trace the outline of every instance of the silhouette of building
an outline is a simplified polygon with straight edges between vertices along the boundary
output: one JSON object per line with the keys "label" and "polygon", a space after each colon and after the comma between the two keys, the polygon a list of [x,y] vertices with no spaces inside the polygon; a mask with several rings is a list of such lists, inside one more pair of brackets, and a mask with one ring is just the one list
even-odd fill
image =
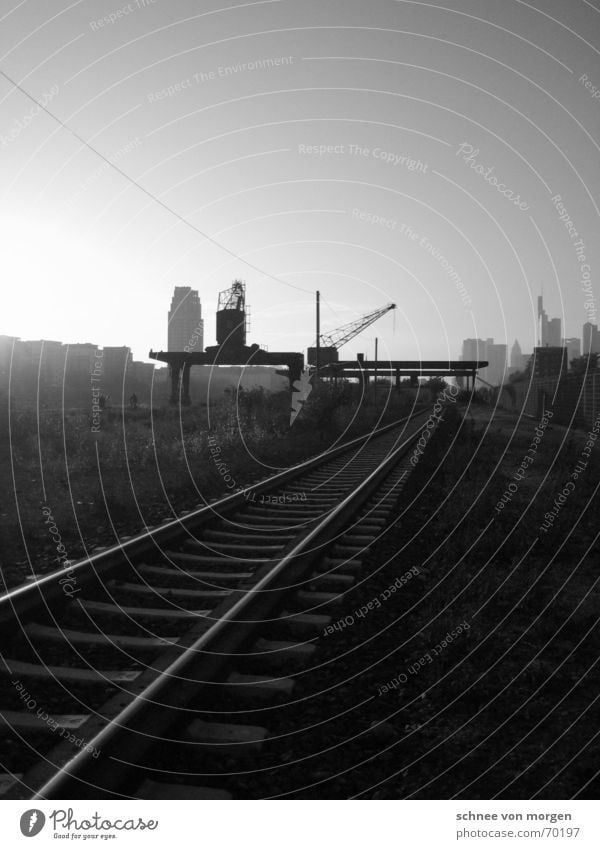
{"label": "silhouette of building", "polygon": [[578,359],[581,355],[581,339],[574,337],[569,338],[564,338],[562,344],[567,350],[567,360],[569,367],[573,359]]}
{"label": "silhouette of building", "polygon": [[583,355],[585,356],[591,353],[600,353],[600,333],[597,326],[590,322],[583,323]]}
{"label": "silhouette of building", "polygon": [[485,358],[489,364],[487,368],[483,369],[483,378],[489,383],[495,386],[500,385],[504,382],[507,369],[507,344],[495,343],[493,338],[488,338],[486,341]]}
{"label": "silhouette of building", "polygon": [[121,394],[127,378],[130,372],[132,363],[132,355],[129,347],[123,346],[105,346],[102,350],[102,390],[114,396]]}
{"label": "silhouette of building", "polygon": [[89,378],[90,375],[96,367],[98,347],[94,344],[88,343],[76,343],[66,345],[66,372],[69,377],[77,379],[83,377]]}
{"label": "silhouette of building", "polygon": [[507,370],[507,345],[496,343],[492,337],[485,340],[479,339],[463,339],[461,361],[487,360],[489,365],[479,371],[480,378],[485,381],[495,386],[503,383]]}
{"label": "silhouette of building", "polygon": [[567,370],[567,348],[558,346],[543,346],[534,348],[533,359],[533,376],[536,378],[555,377],[562,373],[563,375]]}
{"label": "silhouette of building", "polygon": [[91,343],[71,344],[46,340],[22,340],[17,337],[0,335],[0,391],[11,395],[19,405],[32,406],[40,403],[44,406],[64,404],[70,407],[87,407],[93,390],[110,396],[114,405],[124,404],[134,390],[144,404],[150,400],[151,388],[161,370],[166,373],[168,369],[156,369],[155,363],[133,362],[130,348],[125,346],[99,348]]}
{"label": "silhouette of building", "polygon": [[462,345],[462,349],[461,360],[468,361],[485,360],[486,346],[486,342],[481,339],[464,339]]}
{"label": "silhouette of building", "polygon": [[19,341],[19,337],[4,335],[0,335],[0,376],[2,376],[2,386],[8,383],[9,374],[11,371],[11,364],[14,364],[15,349]]}
{"label": "silhouette of building", "polygon": [[200,298],[197,290],[193,290],[189,287],[183,287],[175,286],[168,317],[168,352],[180,351],[197,352],[204,352],[204,323],[202,319]]}
{"label": "silhouette of building", "polygon": [[543,305],[543,295],[538,296],[538,318],[540,329],[540,339],[541,347],[549,346],[554,347],[561,347],[561,322],[560,318],[549,319]]}
{"label": "silhouette of building", "polygon": [[510,363],[511,368],[517,370],[521,368],[523,356],[521,346],[516,338],[511,350]]}

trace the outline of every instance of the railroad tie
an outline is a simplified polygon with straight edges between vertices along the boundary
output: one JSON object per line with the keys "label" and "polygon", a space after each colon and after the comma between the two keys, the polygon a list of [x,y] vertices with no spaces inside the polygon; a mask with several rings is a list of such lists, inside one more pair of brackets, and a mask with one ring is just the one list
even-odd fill
{"label": "railroad tie", "polygon": [[196,719],[189,725],[187,730],[189,739],[193,742],[198,752],[202,754],[211,754],[226,755],[233,758],[243,758],[259,753],[269,732],[265,727],[208,722],[201,719]]}
{"label": "railroad tie", "polygon": [[194,800],[231,800],[233,796],[225,791],[218,789],[207,787],[182,784],[173,784],[157,782],[150,780],[146,780],[138,789],[135,794],[138,799],[149,800],[185,800],[189,801]]}
{"label": "railroad tie", "polygon": [[17,732],[23,733],[42,732],[52,733],[58,728],[63,728],[69,730],[76,730],[89,719],[89,714],[64,714],[48,715],[47,720],[37,714],[33,709],[29,711],[21,711],[0,709],[0,736],[5,737]]}
{"label": "railroad tie", "polygon": [[274,678],[264,675],[245,674],[233,671],[223,686],[224,693],[238,701],[248,704],[273,702],[290,695],[295,685],[294,681],[289,677]]}
{"label": "railroad tie", "polygon": [[286,611],[280,614],[280,617],[273,622],[294,636],[319,636],[327,626],[331,623],[332,617],[327,615],[304,613],[293,613]]}
{"label": "railroad tie", "polygon": [[47,681],[55,679],[64,683],[105,685],[118,684],[125,684],[133,681],[141,674],[142,670],[97,670],[91,667],[87,668],[60,666],[50,666],[8,659],[4,659],[5,666],[0,667],[0,674],[6,674],[26,679],[43,679]]}
{"label": "railroad tie", "polygon": [[259,663],[262,668],[271,671],[277,671],[283,668],[287,670],[291,668],[295,670],[304,667],[312,660],[316,650],[315,645],[310,643],[298,643],[282,640],[268,640],[264,638],[259,638],[252,648],[252,654],[242,656],[245,663]]}

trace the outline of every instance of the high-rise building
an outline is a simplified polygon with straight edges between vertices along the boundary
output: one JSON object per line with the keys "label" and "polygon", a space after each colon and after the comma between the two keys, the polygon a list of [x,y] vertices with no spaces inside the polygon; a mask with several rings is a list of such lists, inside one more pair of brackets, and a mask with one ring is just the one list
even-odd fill
{"label": "high-rise building", "polygon": [[511,368],[516,369],[520,369],[522,362],[522,349],[517,339],[515,341],[511,349],[510,364]]}
{"label": "high-rise building", "polygon": [[20,340],[19,337],[4,335],[0,335],[0,373],[8,373],[11,363],[15,356],[15,348]]}
{"label": "high-rise building", "polygon": [[551,347],[561,347],[561,318],[553,318],[548,321],[547,344]]}
{"label": "high-rise building", "polygon": [[461,359],[474,361],[481,360],[487,360],[489,365],[479,371],[480,378],[494,386],[503,384],[507,369],[507,344],[495,344],[493,337],[485,340],[479,339],[463,339]]}
{"label": "high-rise building", "polygon": [[494,386],[502,385],[504,381],[507,369],[507,345],[495,343],[493,340],[488,340],[486,347],[486,358],[489,364],[485,371],[486,372],[485,379]]}
{"label": "high-rise building", "polygon": [[200,352],[204,351],[203,322],[201,315],[201,305],[198,291],[187,287],[175,286],[168,317],[168,351],[181,351]]}
{"label": "high-rise building", "polygon": [[72,378],[88,378],[94,370],[97,357],[98,346],[90,343],[76,343],[66,345],[66,362],[65,366],[68,376]]}
{"label": "high-rise building", "polygon": [[585,356],[591,353],[600,353],[600,334],[597,325],[587,321],[583,326],[583,355]]}
{"label": "high-rise building", "polygon": [[547,346],[556,347],[560,347],[561,343],[561,322],[560,318],[549,319],[543,305],[543,295],[538,296],[538,319],[540,327],[540,342],[542,347]]}
{"label": "high-rise building", "polygon": [[538,378],[549,377],[555,377],[566,372],[567,368],[567,349],[563,347],[545,346],[534,348],[533,359],[533,375]]}
{"label": "high-rise building", "polygon": [[486,360],[486,342],[481,339],[464,339],[462,346],[462,354],[461,359],[464,361],[469,361]]}
{"label": "high-rise building", "polygon": [[103,390],[115,395],[122,392],[127,377],[131,368],[132,361],[132,357],[130,348],[126,346],[104,346],[102,350],[101,367],[101,381]]}
{"label": "high-rise building", "polygon": [[581,357],[581,339],[574,337],[563,339],[562,344],[567,350],[567,361],[570,367],[571,360]]}

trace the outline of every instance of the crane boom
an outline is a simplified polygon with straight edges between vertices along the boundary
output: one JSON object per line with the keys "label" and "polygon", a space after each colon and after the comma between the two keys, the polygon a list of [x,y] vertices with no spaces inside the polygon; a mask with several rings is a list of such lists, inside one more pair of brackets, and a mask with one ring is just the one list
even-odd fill
{"label": "crane boom", "polygon": [[390,303],[387,305],[344,325],[328,334],[321,334],[320,339],[322,347],[338,349],[344,345],[377,320],[389,311],[396,308],[396,304]]}

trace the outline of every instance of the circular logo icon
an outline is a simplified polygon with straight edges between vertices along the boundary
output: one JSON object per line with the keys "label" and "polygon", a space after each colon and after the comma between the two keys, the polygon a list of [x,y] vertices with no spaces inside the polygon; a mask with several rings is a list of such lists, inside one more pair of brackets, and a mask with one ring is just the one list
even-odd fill
{"label": "circular logo icon", "polygon": [[30,809],[23,813],[20,820],[20,826],[22,834],[27,837],[33,837],[40,833],[45,824],[45,815],[40,809]]}

